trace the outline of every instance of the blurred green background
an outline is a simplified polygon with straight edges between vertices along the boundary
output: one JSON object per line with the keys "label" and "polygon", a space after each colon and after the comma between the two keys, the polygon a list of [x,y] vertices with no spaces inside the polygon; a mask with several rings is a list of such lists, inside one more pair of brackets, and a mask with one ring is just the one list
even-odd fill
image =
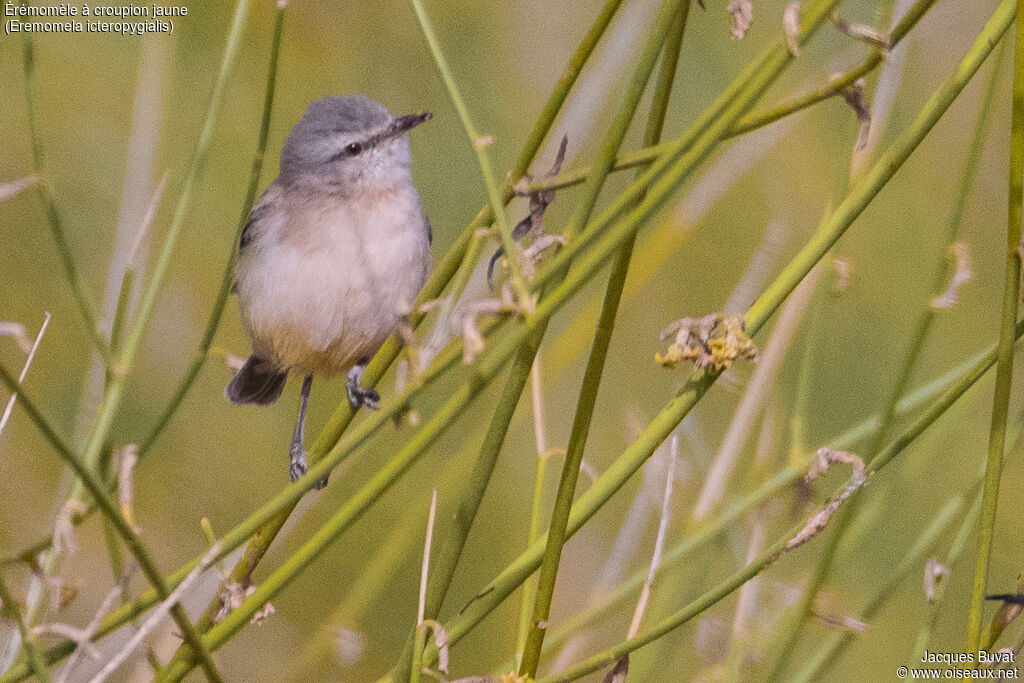
{"label": "blurred green background", "polygon": [[[834,98],[794,118],[724,146],[642,236],[630,280],[611,349],[585,460],[602,472],[686,377],[655,364],[659,330],[672,319],[721,310],[773,224],[780,238],[755,289],[738,300],[745,306],[809,236],[826,207],[845,189],[857,123],[848,106]],[[167,188],[148,241],[159,245],[181,188],[221,57],[232,3],[193,1],[171,36],[35,35],[39,114],[50,179],[79,268],[94,304],[111,306],[125,255],[158,178],[168,173]],[[439,535],[481,439],[501,382],[500,377],[426,456],[345,535],[273,602],[278,612],[262,626],[248,628],[215,656],[229,681],[366,680],[388,669],[414,623],[422,538],[431,487],[439,488]],[[852,263],[853,281],[842,297],[826,296],[810,399],[809,440],[815,446],[879,409],[907,347],[937,259],[990,62],[834,251]],[[429,109],[436,119],[412,134],[415,178],[434,228],[436,257],[440,257],[485,200],[478,168],[407,2],[293,1],[288,9],[263,187],[275,176],[281,144],[310,101],[329,94],[364,92],[400,114]],[[204,549],[201,516],[224,532],[287,483],[287,450],[297,402],[297,382],[273,408],[234,408],[221,395],[231,371],[216,353],[136,477],[136,516],[160,566],[168,572]],[[238,61],[224,98],[208,163],[112,435],[117,446],[143,438],[173,391],[200,340],[235,233],[256,142],[275,3],[253,1]],[[495,138],[488,151],[497,170],[508,169],[555,81],[602,3],[591,0],[569,3],[430,0],[427,8],[479,130]],[[843,544],[828,588],[845,611],[855,612],[948,498],[973,479],[986,450],[992,383],[989,375],[870,485],[853,544]],[[25,384],[62,432],[80,443],[92,418],[89,341],[65,281],[37,195],[29,191],[0,204],[0,320],[22,321],[33,335],[47,310],[54,318]],[[956,308],[941,314],[912,381],[915,387],[967,359],[996,340],[1004,258],[1010,70],[1005,63],[982,161],[968,204],[962,239],[974,250],[974,276]],[[524,397],[442,614],[446,618],[520,552],[525,545],[535,462],[531,411]],[[724,0],[707,0],[707,11],[692,10],[664,138],[676,136],[781,27],[782,0],[755,2],[755,22],[745,41],[730,41]],[[68,482],[61,464],[18,409],[0,440],[0,548],[16,550],[49,532]],[[655,1],[627,0],[550,137],[569,134],[569,166],[586,163],[616,109]],[[889,143],[964,53],[997,3],[940,0],[907,41],[906,62],[880,149]],[[564,448],[604,281],[601,276],[554,320],[542,352],[548,442]],[[635,680],[718,680],[736,605],[735,596],[633,657]],[[829,673],[834,680],[887,677],[908,658],[927,607],[916,571]],[[698,405],[684,431],[669,543],[680,541],[703,478],[751,370],[738,366],[732,388],[717,387]],[[553,613],[554,624],[586,604],[634,497],[644,494],[636,476],[565,549]],[[321,493],[306,496],[299,520],[269,553],[257,581],[333,513],[413,432],[383,429]],[[749,529],[741,523],[658,581],[646,624],[681,606],[742,565]],[[31,173],[19,37],[5,34],[0,42],[0,183]],[[96,609],[112,582],[98,518],[78,530],[78,551],[64,562],[63,576],[80,597],[56,619],[82,625]],[[823,83],[829,74],[855,65],[867,50],[826,25],[764,100],[767,104]],[[765,628],[750,637],[748,672],[759,673],[781,609],[808,573],[819,545],[812,544],[770,567],[754,620]],[[514,653],[518,594],[452,650],[454,674],[490,672]],[[1006,468],[990,585],[1012,591],[1022,570],[1020,461]],[[955,570],[935,641],[936,649],[959,650],[964,639],[973,550]],[[804,324],[772,389],[783,440],[808,324]],[[341,381],[315,383],[309,425],[314,434],[345,395]],[[599,624],[576,658],[623,639],[633,604]],[[238,356],[249,353],[232,298],[214,344]],[[847,18],[884,26],[892,9],[888,1],[848,0],[841,8]],[[640,525],[636,551],[621,560],[631,571],[647,566],[657,524],[655,514]],[[456,385],[454,379],[431,388],[413,406],[425,420]],[[571,189],[560,193],[545,223],[560,232],[575,200]],[[826,626],[812,621],[804,630],[795,662],[815,651]],[[12,340],[0,337],[0,360],[19,369],[24,357]],[[560,461],[551,462],[544,509],[549,512]],[[787,525],[809,511],[787,501],[780,520]],[[19,596],[25,594],[27,571],[6,572]],[[548,143],[535,167],[546,171],[555,149]],[[732,479],[732,495],[750,489],[743,472]],[[605,201],[624,185],[628,172],[609,182]],[[173,638],[156,639],[161,657],[174,650]],[[146,679],[142,660],[122,680]],[[817,502],[844,476],[816,486]],[[943,556],[953,532],[947,532],[932,554]],[[384,395],[394,392],[390,374],[380,385]],[[381,547],[400,548],[381,560]]]}

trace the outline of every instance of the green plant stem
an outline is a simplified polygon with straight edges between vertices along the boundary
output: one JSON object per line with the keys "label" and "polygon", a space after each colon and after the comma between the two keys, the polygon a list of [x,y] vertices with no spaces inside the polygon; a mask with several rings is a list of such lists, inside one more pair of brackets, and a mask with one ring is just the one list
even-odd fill
{"label": "green plant stem", "polygon": [[140,442],[138,455],[141,460],[150,450],[182,403],[208,357],[210,348],[219,325],[234,282],[234,270],[238,254],[238,241],[242,230],[247,222],[258,192],[260,178],[269,137],[270,124],[276,87],[277,67],[283,33],[285,9],[287,5],[279,5],[276,13],[262,113],[256,150],[252,162],[248,187],[242,206],[239,223],[232,237],[229,255],[214,304],[198,348],[190,364],[172,397],[145,438]]}
{"label": "green plant stem", "polygon": [[[71,247],[68,241],[51,187],[52,180],[47,174],[41,133],[36,112],[35,89],[35,52],[31,33],[25,32],[22,36],[22,59],[27,117],[34,173],[42,179],[37,185],[37,192],[42,203],[63,270],[93,346],[107,368],[111,367],[112,359],[110,346],[99,331],[98,320],[75,262]],[[21,7],[27,7],[29,2],[22,0]]]}
{"label": "green plant stem", "polygon": [[[543,302],[537,317],[549,316],[562,305],[567,297],[576,291],[600,265],[603,258],[617,246],[615,240],[591,251],[570,278],[556,289],[546,306]],[[225,547],[236,547],[262,522],[299,498],[308,486],[301,483],[287,487],[273,500],[258,510],[234,530],[234,545],[225,539]],[[329,471],[343,456],[348,448],[355,446],[397,409],[405,399],[400,398],[361,425],[359,430],[343,443],[338,443],[322,461],[311,470],[311,481]],[[642,207],[644,211],[633,213],[623,229],[627,233],[636,227],[645,217],[644,212],[656,210],[670,193],[669,183],[674,182],[679,173],[677,168],[677,173],[662,181],[657,194],[649,194]],[[492,359],[505,359],[524,338],[526,326],[519,325],[487,355],[493,360],[489,363],[480,362],[486,372],[476,372],[475,376],[485,375],[499,362]],[[760,93],[788,61],[781,40],[768,51],[772,61],[766,78],[756,79],[755,86],[744,104],[749,103]],[[684,161],[694,165],[707,154],[711,147],[711,143],[702,145]],[[808,14],[815,26],[832,6],[815,6]],[[674,409],[697,397],[691,392],[686,399],[675,403]],[[749,70],[740,81],[741,86],[753,77]],[[734,88],[729,94],[735,98],[739,89]],[[755,72],[765,64],[763,59],[761,64],[755,64]],[[730,123],[727,116],[723,121],[726,126]]]}
{"label": "green plant stem", "polygon": [[[207,112],[205,122],[195,149],[185,183],[151,278],[141,298],[136,317],[111,372],[83,458],[85,467],[91,471],[95,469],[105,444],[123,393],[125,381],[139,349],[147,325],[153,313],[161,286],[171,262],[173,251],[191,205],[192,196],[207,159],[217,114],[228,77],[240,44],[248,7],[248,0],[238,0],[234,13],[219,71]],[[72,491],[72,498],[81,499],[82,484],[77,481]]]}
{"label": "green plant stem", "polygon": [[421,680],[422,664],[422,650],[427,640],[427,632],[423,625],[418,625],[414,631],[414,642],[412,650],[412,660],[408,679],[410,683],[417,683]]}
{"label": "green plant stem", "polygon": [[1,575],[0,578],[0,613],[15,623],[25,648],[29,667],[36,678],[41,683],[49,683],[50,679],[49,669],[35,639],[27,627],[17,603],[7,587]]}
{"label": "green plant stem", "polygon": [[[833,529],[813,568],[810,581],[792,615],[790,628],[767,680],[776,681],[780,679],[796,646],[802,625],[812,611],[817,594],[829,577],[839,545],[858,510],[858,504],[845,505],[833,523]],[[948,244],[956,240],[960,231],[964,209],[979,161],[991,103],[996,89],[999,63],[997,58],[993,64],[978,118],[968,148],[968,155],[954,201],[954,205],[941,248],[936,260],[930,285],[926,292],[929,299],[942,291],[947,277],[945,263]],[[938,311],[926,303],[909,337],[910,342],[895,382],[888,392],[883,407],[882,427],[876,434],[864,453],[867,463],[882,448],[896,418],[896,404],[905,391],[933,327]]]}
{"label": "green plant stem", "polygon": [[1007,248],[999,349],[984,489],[977,558],[968,623],[968,652],[977,651],[980,642],[984,599],[994,536],[1008,409],[1012,386],[1013,364],[1013,331],[1018,312],[1021,270],[1021,246],[1022,188],[1024,184],[1024,0],[1018,0],[1017,7],[1009,177]]}
{"label": "green plant stem", "polygon": [[[547,461],[551,457],[543,453],[537,452],[534,487],[531,505],[531,511],[527,536],[527,544],[531,545],[539,539],[543,504],[543,495]],[[536,593],[536,583],[528,579],[522,586],[521,601],[518,621],[516,645],[516,659],[504,670],[517,670],[521,664],[523,651],[529,631],[532,606]]]}
{"label": "green plant stem", "polygon": [[[981,511],[982,499],[979,494],[970,509],[964,517],[945,557],[944,564],[952,572],[967,546],[974,528],[980,516]],[[927,616],[918,634],[913,652],[915,658],[911,661],[919,661],[923,658],[925,649],[927,649],[942,606],[949,582],[948,578],[936,582],[935,599],[929,603]]]}
{"label": "green plant stem", "polygon": [[[435,620],[442,607],[470,531],[487,488],[522,392],[529,378],[533,362],[542,340],[544,329],[538,329],[516,355],[490,422],[468,482],[463,488],[447,533],[432,564],[425,608],[425,618]],[[398,680],[408,678],[410,672],[417,674],[416,661],[421,659],[421,652],[416,652],[416,644],[422,640],[415,630],[409,639],[396,668]]]}
{"label": "green plant stem", "polygon": [[504,202],[486,151],[487,144],[476,129],[472,121],[467,107],[459,91],[428,16],[420,0],[409,0],[411,4],[452,103],[458,113],[470,143],[476,155],[491,211],[498,229],[519,303],[524,306],[529,306],[529,288],[518,262],[516,246],[506,212]]}
{"label": "green plant stem", "polygon": [[[82,483],[101,511],[114,528],[136,560],[155,590],[160,601],[166,599],[170,592],[164,579],[138,535],[108,496],[103,483],[93,471],[87,468],[51,428],[33,401],[18,384],[17,380],[4,366],[0,364],[0,380],[10,391],[18,393],[20,407],[36,426],[61,458],[72,470]],[[202,644],[198,633],[194,628],[180,604],[176,604],[171,612],[182,633],[183,638],[197,649],[199,662],[210,681],[221,681],[208,650]]]}
{"label": "green plant stem", "polygon": [[[875,590],[859,613],[860,620],[869,624],[878,612],[889,603],[888,597],[912,571],[921,569],[925,555],[938,539],[941,533],[958,513],[967,498],[967,493],[960,493],[952,498],[941,510],[891,571],[886,571],[886,581]],[[842,651],[854,638],[854,634],[848,630],[841,632],[829,633],[824,638],[824,642],[815,655],[801,667],[795,677],[786,679],[795,683],[804,683],[808,681],[821,680],[824,672],[830,665],[838,660]]]}
{"label": "green plant stem", "polygon": [[135,272],[133,267],[129,266],[125,270],[123,274],[120,286],[119,293],[112,322],[109,341],[111,352],[116,354],[119,350],[124,323],[134,281]]}
{"label": "green plant stem", "polygon": [[[982,375],[991,368],[995,361],[997,347],[993,346],[924,385],[901,401],[899,407],[901,414],[909,414],[917,411],[920,407],[976,373],[980,367]],[[752,493],[726,511],[726,517],[718,521],[708,520],[706,528],[702,523],[693,533],[701,535],[701,529],[706,529],[708,534],[716,533],[776,490],[783,488],[802,475],[804,471],[790,468],[778,475],[773,488],[762,488]],[[111,613],[102,620],[94,639],[99,639],[115,631],[157,603],[154,590],[150,589],[139,598]],[[842,448],[868,438],[879,426],[879,416],[861,422],[828,442]],[[74,642],[66,641],[49,649],[45,654],[48,662],[54,663],[71,653],[74,647]],[[177,586],[196,564],[189,563],[176,571],[166,579],[170,586]],[[24,680],[31,672],[23,667],[0,677],[0,683]],[[670,551],[666,556],[666,562],[672,561],[675,552],[685,552],[681,546],[675,551]],[[639,586],[646,574],[640,577],[635,589]],[[705,541],[695,536],[694,543]],[[224,548],[237,546],[225,546],[222,538],[221,543]],[[543,545],[533,544],[539,550]]]}
{"label": "green plant stem", "polygon": [[[577,239],[572,240],[538,274],[534,282],[535,287],[544,285],[567,264],[592,249],[602,250],[605,241],[621,241],[632,221],[632,216],[622,217],[641,194],[648,190],[647,200],[631,213],[648,216],[648,206],[662,206],[665,193],[678,188],[717,143],[724,139],[734,123],[774,81],[780,71],[793,59],[782,38],[777,38],[760,57],[751,62],[681,136],[673,140],[670,147],[636,180],[623,191],[588,227]],[[893,30],[894,39],[905,36],[935,0],[918,0]],[[799,41],[806,42],[823,18],[816,4],[803,9]]]}
{"label": "green plant stem", "polygon": [[[535,592],[530,624],[519,667],[520,676],[535,677],[553,597],[569,513],[576,488],[583,455],[625,281],[628,273],[635,240],[635,231],[619,249],[614,259],[594,339],[584,375],[549,527],[542,569]],[[570,222],[567,234],[571,240],[588,220],[601,188],[613,164],[659,55],[663,54],[663,66],[656,84],[643,142],[645,146],[656,145],[660,139],[675,76],[690,6],[689,0],[678,2],[667,0],[661,6],[639,61],[622,109],[606,136],[593,173],[588,177],[583,207]]]}
{"label": "green plant stem", "polygon": [[[783,553],[789,540],[802,530],[806,522],[802,521],[788,530],[760,556],[689,604],[665,618],[649,631],[597,654],[570,670],[561,672],[550,678],[539,679],[538,683],[573,680],[598,670],[686,623],[711,607],[765,569]],[[995,361],[994,356],[989,356],[947,391],[926,411],[917,418],[878,455],[866,469],[869,479],[875,476],[951,407],[985,372]],[[863,487],[853,493],[847,504],[862,495]],[[998,13],[1009,6],[1012,10],[1012,0],[1005,0]],[[1016,330],[1018,338],[1024,333],[1024,325],[1019,325]],[[834,495],[839,495],[846,485],[837,488]],[[452,640],[456,637],[451,627],[449,633]],[[428,656],[432,651],[428,648]]]}
{"label": "green plant stem", "polygon": [[[746,325],[750,334],[755,334],[797,284],[845,231],[894,175],[960,93],[991,51],[992,47],[1008,26],[1013,16],[1012,0],[1004,0],[954,73],[935,92],[912,123],[857,183],[848,196],[746,313]],[[646,460],[703,395],[717,377],[712,373],[704,373],[691,378],[672,401],[654,418],[648,427],[577,501],[569,524],[570,536],[605,503]],[[448,626],[450,641],[455,642],[496,606],[539,565],[540,548],[532,546],[477,595]],[[599,240],[599,245],[617,230],[617,226]]]}
{"label": "green plant stem", "polygon": [[[622,0],[608,0],[595,22],[584,38],[549,97],[510,174],[502,193],[505,204],[513,197],[512,186],[528,169],[579,75]],[[450,299],[451,306],[464,289],[484,244],[476,231],[493,220],[493,212],[487,204],[469,224],[443,259],[434,269],[418,298],[417,304],[433,299],[440,295],[454,277],[456,281]],[[243,558],[232,571],[231,580],[247,584],[253,572],[289,517],[297,502],[297,498],[263,524],[249,541]],[[310,463],[316,463],[334,447],[355,415],[348,401],[342,401],[316,439],[307,456]],[[393,334],[374,357],[364,373],[364,380],[371,386],[377,382],[398,356],[402,345],[400,335]],[[212,600],[199,622],[201,631],[208,630],[220,608],[218,600]],[[424,316],[416,306],[411,316],[413,325],[418,325]]]}
{"label": "green plant stem", "polygon": [[[683,540],[665,552],[660,571],[667,571],[689,557],[692,552],[730,527],[738,520],[776,494],[786,489],[806,474],[806,465],[790,465],[756,488],[735,501],[716,517],[703,520],[696,524]],[[602,598],[601,602],[576,613],[553,629],[545,640],[544,651],[561,646],[570,636],[586,626],[604,618],[613,610],[634,599],[646,579],[646,569],[635,573]],[[979,363],[986,363],[989,368],[995,356],[995,346],[952,371],[907,395],[899,402],[899,415],[905,416],[936,397]],[[876,434],[881,423],[881,415],[876,415],[823,442],[842,451],[854,448],[860,443]]]}

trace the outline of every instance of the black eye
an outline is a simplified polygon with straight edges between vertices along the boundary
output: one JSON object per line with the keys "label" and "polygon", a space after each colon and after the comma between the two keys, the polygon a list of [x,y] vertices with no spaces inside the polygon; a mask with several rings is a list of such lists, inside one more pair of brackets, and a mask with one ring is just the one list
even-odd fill
{"label": "black eye", "polygon": [[361,153],[363,149],[362,145],[358,142],[354,142],[349,144],[345,146],[345,151],[348,156],[355,156]]}

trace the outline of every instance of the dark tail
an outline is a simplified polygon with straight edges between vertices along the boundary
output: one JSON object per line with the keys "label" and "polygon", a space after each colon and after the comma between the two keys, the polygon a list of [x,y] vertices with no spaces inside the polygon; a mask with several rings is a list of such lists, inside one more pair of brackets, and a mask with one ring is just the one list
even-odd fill
{"label": "dark tail", "polygon": [[232,403],[240,405],[251,404],[263,406],[272,404],[281,396],[287,377],[287,372],[282,372],[266,359],[255,355],[251,355],[240,370],[227,385],[225,395]]}
{"label": "dark tail", "polygon": [[1009,604],[1024,605],[1024,594],[998,594],[994,595],[989,595],[985,596],[985,600],[999,600]]}

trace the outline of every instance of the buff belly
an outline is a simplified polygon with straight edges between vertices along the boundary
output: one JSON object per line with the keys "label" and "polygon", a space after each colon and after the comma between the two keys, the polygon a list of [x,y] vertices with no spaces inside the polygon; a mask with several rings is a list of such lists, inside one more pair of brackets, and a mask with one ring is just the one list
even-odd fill
{"label": "buff belly", "polygon": [[[325,227],[320,221],[328,222],[329,229],[290,230],[284,218],[240,255],[237,288],[245,329],[252,340],[254,352],[273,361],[283,370],[332,376],[347,372],[357,362],[374,354],[396,327],[403,313],[409,311],[429,271],[430,248],[426,233],[416,224],[389,224],[371,210],[357,216],[334,213],[300,217],[303,224]],[[364,231],[339,229],[343,225],[372,226]]]}

